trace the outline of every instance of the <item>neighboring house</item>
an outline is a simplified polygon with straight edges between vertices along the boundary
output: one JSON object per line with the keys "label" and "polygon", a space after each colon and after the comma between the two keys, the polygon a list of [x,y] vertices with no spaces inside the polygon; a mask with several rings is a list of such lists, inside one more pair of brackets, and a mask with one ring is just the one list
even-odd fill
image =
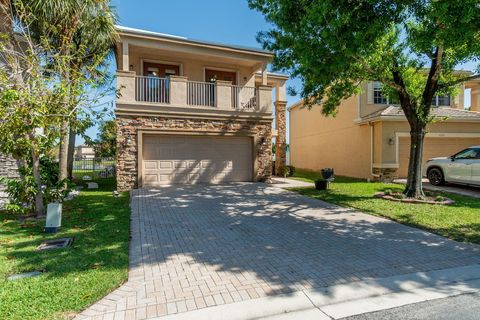
{"label": "neighboring house", "polygon": [[120,39],[116,46],[117,68],[117,86],[121,94],[116,100],[117,142],[117,183],[120,190],[169,184],[216,183],[234,181],[262,181],[270,177],[272,170],[271,144],[273,135],[272,124],[273,117],[272,89],[275,88],[275,107],[277,135],[277,165],[285,164],[285,148],[286,76],[267,72],[266,68],[273,57],[271,52],[238,46],[192,40],[187,38],[123,27],[118,27]]}
{"label": "neighboring house", "polygon": [[84,145],[78,145],[80,146],[76,146],[74,150],[74,159],[91,159],[95,158],[95,154],[94,149],[92,146]]}
{"label": "neighboring house", "polygon": [[[362,87],[362,94],[351,97],[341,102],[336,117],[326,117],[321,114],[321,106],[315,106],[310,110],[302,108],[303,102],[301,101],[289,107],[290,119],[290,161],[295,167],[316,170],[327,167],[334,167],[336,174],[369,179],[380,179],[387,180],[398,177],[407,177],[410,145],[409,125],[400,107],[382,96],[381,84],[377,82],[367,82]],[[480,80],[463,83],[459,95],[452,97],[435,97],[432,112],[439,120],[427,126],[428,132],[425,139],[423,158],[424,163],[430,158],[438,156],[449,156],[467,147],[480,144]],[[464,110],[464,92],[468,89],[471,95],[471,111]]]}

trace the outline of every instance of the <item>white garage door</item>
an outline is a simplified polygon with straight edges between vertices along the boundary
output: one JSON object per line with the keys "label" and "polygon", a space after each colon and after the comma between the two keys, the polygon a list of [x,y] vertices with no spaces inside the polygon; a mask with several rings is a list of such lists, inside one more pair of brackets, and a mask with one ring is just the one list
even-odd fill
{"label": "white garage door", "polygon": [[[423,164],[425,166],[427,160],[434,157],[450,156],[462,150],[471,146],[480,144],[480,138],[460,138],[438,137],[426,137],[424,141]],[[399,141],[399,166],[398,173],[399,177],[404,178],[408,175],[408,167],[410,155],[410,138],[402,137]]]}
{"label": "white garage door", "polygon": [[253,173],[252,144],[250,137],[189,136],[148,134],[143,136],[143,147],[142,178],[143,186],[150,186],[174,184],[215,183],[238,181],[251,181]]}

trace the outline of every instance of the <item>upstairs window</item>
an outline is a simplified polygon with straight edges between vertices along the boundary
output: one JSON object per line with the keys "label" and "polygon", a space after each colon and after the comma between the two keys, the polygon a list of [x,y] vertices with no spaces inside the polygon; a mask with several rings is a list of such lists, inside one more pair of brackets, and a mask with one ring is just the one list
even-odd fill
{"label": "upstairs window", "polygon": [[376,81],[373,84],[373,103],[376,104],[400,104],[398,97],[385,97],[382,92],[382,85],[380,82]]}
{"label": "upstairs window", "polygon": [[375,81],[373,85],[373,100],[374,104],[386,104],[388,103],[388,99],[387,98],[383,96],[382,89],[382,84],[380,83],[381,82]]}
{"label": "upstairs window", "polygon": [[439,106],[450,106],[451,102],[450,100],[450,96],[437,96],[437,101],[436,105]]}

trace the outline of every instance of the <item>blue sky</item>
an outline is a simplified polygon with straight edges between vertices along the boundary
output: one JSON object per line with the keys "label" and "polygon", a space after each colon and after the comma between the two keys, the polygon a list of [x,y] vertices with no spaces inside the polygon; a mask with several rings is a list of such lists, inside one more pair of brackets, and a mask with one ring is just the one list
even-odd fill
{"label": "blue sky", "polygon": [[[260,13],[249,9],[246,0],[126,0],[112,0],[112,5],[116,7],[119,18],[119,24],[124,26],[188,37],[193,39],[234,44],[255,47],[260,47],[255,38],[258,32],[269,28],[268,24]],[[86,132],[91,138],[96,137],[97,128],[91,128]],[[475,64],[469,63],[461,66],[462,69],[473,70]],[[299,81],[289,80],[288,85],[299,88]],[[297,97],[288,96],[288,106],[297,101]],[[77,144],[83,143],[83,138],[78,138]],[[288,116],[287,118],[287,131],[288,129]],[[113,95],[110,100],[114,101]]]}

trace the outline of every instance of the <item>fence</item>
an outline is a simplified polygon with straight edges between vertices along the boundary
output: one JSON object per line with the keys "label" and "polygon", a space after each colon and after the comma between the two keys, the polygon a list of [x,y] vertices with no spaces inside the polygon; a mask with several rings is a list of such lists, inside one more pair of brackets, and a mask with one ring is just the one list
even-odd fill
{"label": "fence", "polygon": [[244,86],[232,85],[232,107],[235,109],[257,109],[257,88]]}
{"label": "fence", "polygon": [[192,81],[187,81],[187,105],[204,106],[208,106],[215,107],[215,83],[204,82]]}
{"label": "fence", "polygon": [[114,177],[116,173],[115,159],[111,158],[87,158],[83,159],[74,159],[73,168],[73,175],[77,178],[81,178],[86,175],[90,176],[93,178],[101,178]]}
{"label": "fence", "polygon": [[149,76],[136,76],[136,101],[152,102],[159,103],[169,103],[169,80],[166,78],[161,78]]}

